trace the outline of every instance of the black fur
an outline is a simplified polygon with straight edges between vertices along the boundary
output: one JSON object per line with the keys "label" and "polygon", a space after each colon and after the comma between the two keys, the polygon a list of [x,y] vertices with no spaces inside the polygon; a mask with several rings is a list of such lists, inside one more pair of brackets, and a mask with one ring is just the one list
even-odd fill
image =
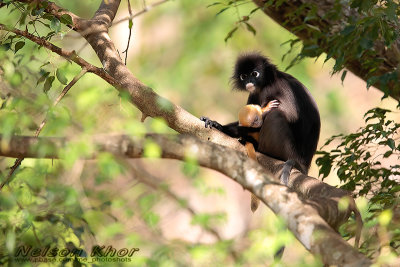
{"label": "black fur", "polygon": [[[270,63],[266,57],[262,56],[258,53],[247,53],[239,56],[235,65],[233,77],[232,75],[231,80],[233,83],[233,89],[246,91],[245,82],[240,80],[240,74],[246,74],[255,85],[255,86],[259,88],[263,88],[272,83],[276,79],[274,76],[277,67]],[[260,73],[260,77],[256,78],[251,76],[251,72],[255,70]]]}
{"label": "black fur", "polygon": [[[257,149],[259,152],[284,161],[293,160],[288,163],[289,166],[294,159],[296,166],[302,173],[307,174],[311,163],[312,158],[316,150],[320,132],[320,118],[317,106],[309,91],[296,79],[292,76],[279,70],[265,57],[258,53],[251,53],[240,56],[236,63],[232,80],[234,89],[239,90],[246,90],[246,83],[254,83],[255,89],[249,95],[247,103],[259,105],[264,108],[271,100],[279,100],[279,106],[272,109],[264,115],[264,121],[260,131],[259,141]],[[258,131],[260,129],[239,126],[237,121],[226,125],[222,125],[215,121],[202,117],[207,126],[213,127],[233,137],[238,137],[246,138],[246,135],[250,132]],[[259,76],[255,77],[254,71],[258,72]],[[287,176],[282,179],[287,183]],[[286,175],[290,174],[291,166],[289,170]],[[241,80],[240,75],[245,79]]]}

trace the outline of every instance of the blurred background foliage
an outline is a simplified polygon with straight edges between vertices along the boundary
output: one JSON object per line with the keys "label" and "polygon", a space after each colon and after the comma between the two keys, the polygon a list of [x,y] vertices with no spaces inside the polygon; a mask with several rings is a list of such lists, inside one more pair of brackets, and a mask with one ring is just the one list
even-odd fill
{"label": "blurred background foliage", "polygon": [[[86,143],[88,137],[95,134],[123,133],[138,137],[148,132],[173,133],[161,119],[149,119],[140,123],[141,114],[125,97],[95,75],[85,74],[55,108],[51,106],[65,85],[80,71],[79,67],[23,38],[0,31],[0,132],[5,139],[0,145],[5,146],[10,135],[33,135],[44,118],[47,122],[40,136],[66,136],[74,141],[63,152],[60,160],[25,159],[0,194],[0,263],[14,262],[13,254],[19,246],[73,248],[84,249],[89,256],[93,245],[112,246],[116,248],[139,248],[127,263],[117,262],[127,266],[263,266],[272,264],[294,266],[321,266],[320,262],[306,251],[294,238],[279,219],[263,205],[254,215],[249,211],[250,195],[239,186],[219,173],[197,167],[195,158],[190,157],[184,162],[157,159],[161,150],[151,142],[146,144],[145,160],[125,160],[104,152],[95,160],[79,161],[92,150]],[[246,103],[247,94],[231,91],[229,80],[237,54],[248,51],[260,51],[269,57],[281,70],[285,70],[301,51],[302,46],[296,46],[287,54],[295,37],[258,10],[251,1],[227,1],[213,5],[215,1],[175,1],[166,2],[134,19],[132,35],[127,64],[133,74],[160,94],[197,116],[207,116],[226,123],[236,120],[238,109]],[[381,100],[383,93],[372,88],[367,91],[365,83],[349,72],[342,83],[340,75],[331,75],[335,60],[305,58],[287,70],[307,86],[317,101],[322,117],[321,147],[331,135],[347,135],[364,126],[363,114],[375,107],[395,110],[397,103],[390,99]],[[399,253],[399,221],[393,220],[398,214],[398,181],[392,179],[388,190],[391,202],[389,207],[372,200],[368,190],[359,201],[359,207],[367,220],[362,250],[375,258],[379,249],[391,247],[381,258],[387,261]],[[80,36],[52,17],[37,19],[42,13],[29,13],[24,5],[13,3],[0,9],[0,23],[33,32],[68,50],[74,50],[91,63],[101,66],[93,51]],[[364,176],[372,177],[374,172],[358,174],[356,182],[343,179],[340,174],[350,174],[361,163],[351,158],[353,169],[344,169],[333,161],[340,158],[337,144],[330,142],[323,150],[336,149],[333,153],[321,152],[320,171],[314,164],[309,175],[317,177],[320,172],[328,184],[345,185],[352,190],[359,186]],[[117,22],[128,15],[127,2],[123,0],[110,34],[123,59],[129,31],[129,21]],[[99,5],[100,0],[80,1],[54,1],[82,17],[90,18]],[[390,169],[398,159],[398,137],[387,135],[395,143],[383,143],[393,147],[393,156],[383,159],[387,177],[399,173]],[[14,159],[0,158],[0,181],[5,180]],[[153,1],[131,0],[133,12],[138,12]],[[351,221],[340,229],[343,236],[350,239],[355,228]],[[283,243],[287,246],[281,262],[273,262],[273,256]],[[399,121],[398,111],[384,112],[385,121]],[[65,265],[80,265],[73,256]],[[337,175],[331,171],[336,168],[343,171]],[[376,120],[381,109],[375,109]]]}

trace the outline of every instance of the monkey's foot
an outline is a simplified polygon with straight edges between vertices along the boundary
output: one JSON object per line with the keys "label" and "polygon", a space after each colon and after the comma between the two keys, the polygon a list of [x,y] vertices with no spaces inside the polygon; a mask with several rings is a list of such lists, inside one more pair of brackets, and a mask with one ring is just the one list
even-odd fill
{"label": "monkey's foot", "polygon": [[222,130],[222,125],[215,121],[211,120],[207,117],[202,116],[201,118],[200,116],[200,120],[205,122],[205,128],[209,128],[208,127],[211,129],[214,128],[218,130]]}

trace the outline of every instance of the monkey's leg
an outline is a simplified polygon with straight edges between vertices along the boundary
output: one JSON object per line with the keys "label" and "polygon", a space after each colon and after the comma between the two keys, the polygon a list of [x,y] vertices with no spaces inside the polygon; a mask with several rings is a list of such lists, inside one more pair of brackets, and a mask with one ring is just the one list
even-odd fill
{"label": "monkey's leg", "polygon": [[258,151],[265,154],[278,159],[286,161],[283,167],[282,173],[280,178],[281,184],[287,185],[291,170],[296,165],[296,152],[294,144],[294,138],[290,127],[285,115],[279,110],[275,109],[267,113],[264,119],[263,125],[260,131],[259,138],[259,142]]}

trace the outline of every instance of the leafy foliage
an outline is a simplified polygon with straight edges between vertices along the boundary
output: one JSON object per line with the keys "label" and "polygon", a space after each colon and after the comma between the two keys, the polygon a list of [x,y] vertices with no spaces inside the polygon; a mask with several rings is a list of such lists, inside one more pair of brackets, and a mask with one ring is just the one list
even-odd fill
{"label": "leafy foliage", "polygon": [[[400,124],[387,118],[387,114],[391,112],[387,109],[375,108],[364,114],[366,126],[351,134],[334,136],[328,139],[324,146],[328,145],[332,142],[340,143],[332,150],[328,152],[322,151],[318,152],[321,156],[316,160],[317,164],[320,168],[320,174],[325,178],[330,172],[332,168],[337,169],[337,174],[340,180],[343,184],[342,188],[352,191],[358,196],[366,196],[371,197],[371,202],[382,204],[382,208],[386,208],[393,205],[398,193],[399,186],[400,168],[398,161],[400,158],[400,142],[399,132]],[[390,157],[394,163],[384,167],[381,161]]]}
{"label": "leafy foliage", "polygon": [[[325,178],[334,170],[336,170],[337,175],[343,184],[341,188],[351,191],[357,196],[362,196],[368,199],[369,212],[366,216],[366,221],[377,222],[377,219],[382,218],[383,214],[390,212],[390,216],[393,221],[390,225],[386,224],[387,230],[390,234],[391,238],[391,245],[398,255],[400,255],[400,233],[397,226],[400,221],[399,211],[400,207],[399,197],[400,193],[400,123],[388,118],[392,114],[390,110],[378,108],[370,109],[364,116],[366,125],[354,133],[346,135],[342,134],[334,136],[328,139],[324,145],[334,144],[335,148],[328,151],[320,151],[316,153],[320,155],[316,160],[319,170],[320,175]],[[365,252],[373,253],[371,247],[376,246],[378,241],[374,238],[368,237],[364,245]],[[349,235],[345,231],[344,236]]]}
{"label": "leafy foliage", "polygon": [[229,1],[227,0],[223,2],[215,2],[207,6],[208,7],[217,7],[222,8],[216,13],[216,17],[217,16],[231,9],[234,9],[238,19],[236,22],[236,26],[230,30],[224,39],[225,43],[226,42],[230,39],[231,39],[235,32],[240,28],[244,28],[248,31],[252,33],[254,35],[256,34],[256,30],[249,22],[251,15],[252,15],[260,8],[255,8],[251,10],[249,14],[245,16],[240,16],[239,7],[243,5],[245,5],[251,3],[251,1],[245,0],[239,0]]}
{"label": "leafy foliage", "polygon": [[[392,66],[387,72],[382,74],[380,66],[382,63],[382,59],[376,56],[377,50],[381,49],[377,44],[382,41],[385,49],[389,49],[394,42],[398,39],[399,34],[395,29],[399,26],[398,17],[400,10],[398,1],[389,0],[379,1],[372,0],[362,1],[354,0],[350,2],[350,8],[337,1],[331,11],[325,14],[325,18],[334,23],[337,22],[337,25],[331,25],[329,32],[318,14],[318,7],[312,4],[301,6],[298,11],[302,9],[307,10],[307,14],[304,18],[304,23],[295,29],[294,33],[302,31],[309,31],[313,37],[308,40],[303,42],[301,51],[293,61],[289,67],[306,57],[318,57],[327,50],[325,62],[331,58],[335,59],[335,64],[333,68],[333,73],[337,73],[344,69],[345,65],[352,60],[361,61],[364,68],[368,69],[367,78],[368,76],[367,87],[379,82],[383,91],[386,92],[389,85],[396,86],[397,76],[398,71],[397,66]],[[290,23],[290,19],[299,19],[295,14],[288,14],[288,23]]]}

